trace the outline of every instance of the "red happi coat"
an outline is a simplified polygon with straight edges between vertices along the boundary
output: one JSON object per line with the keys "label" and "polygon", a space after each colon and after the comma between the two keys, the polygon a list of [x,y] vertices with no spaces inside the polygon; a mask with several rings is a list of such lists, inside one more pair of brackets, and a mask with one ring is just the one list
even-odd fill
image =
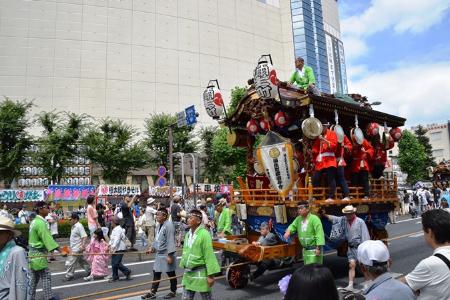
{"label": "red happi coat", "polygon": [[346,165],[346,163],[344,158],[346,157],[352,152],[353,146],[349,139],[348,139],[346,135],[344,135],[344,140],[342,144],[340,143],[337,144],[336,150],[335,155],[336,153],[336,160],[339,168],[340,166],[345,167]]}
{"label": "red happi coat", "polygon": [[374,158],[374,164],[385,165],[387,161],[387,150],[385,150],[385,148],[383,144],[379,143],[374,146],[373,145],[374,151],[374,155],[373,160]]}
{"label": "red happi coat", "polygon": [[361,171],[370,171],[371,168],[370,163],[374,155],[374,149],[370,143],[365,139],[364,138],[362,145],[353,145],[352,156],[351,173],[357,173]]}
{"label": "red happi coat", "polygon": [[337,137],[334,131],[327,129],[326,133],[324,137],[329,143],[329,144],[319,138],[316,139],[313,145],[312,149],[313,159],[315,166],[315,170],[317,171],[331,167],[337,167],[337,165],[335,153],[337,145]]}

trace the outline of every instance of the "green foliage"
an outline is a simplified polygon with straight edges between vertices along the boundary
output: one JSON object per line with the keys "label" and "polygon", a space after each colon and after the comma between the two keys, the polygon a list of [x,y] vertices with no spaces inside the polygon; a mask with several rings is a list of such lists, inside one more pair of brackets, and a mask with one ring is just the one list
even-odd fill
{"label": "green foliage", "polygon": [[247,90],[247,88],[245,87],[241,87],[235,86],[231,91],[231,98],[229,106],[227,108],[227,112],[228,116],[232,115],[237,108],[238,105],[242,97],[246,94]]}
{"label": "green foliage", "polygon": [[427,159],[424,148],[420,143],[416,136],[412,133],[404,129],[402,138],[399,143],[399,151],[398,162],[400,167],[402,171],[408,174],[407,181],[408,183],[413,184],[420,180],[424,179],[426,174],[426,161]]}
{"label": "green foliage", "polygon": [[148,163],[148,153],[143,142],[133,142],[137,136],[136,131],[133,127],[120,121],[105,119],[100,122],[99,128],[91,127],[82,141],[85,146],[85,155],[93,162],[99,165],[102,169],[102,175],[104,180],[109,183],[124,183],[128,174],[133,170],[144,168]]}
{"label": "green foliage", "polygon": [[58,182],[64,173],[64,167],[70,164],[70,160],[78,154],[78,146],[87,115],[79,115],[72,113],[68,113],[61,115],[54,112],[42,112],[38,117],[38,122],[43,128],[43,134],[36,140],[39,146],[37,151],[34,155],[34,159],[36,164],[42,165],[45,175],[51,178],[51,181]]}
{"label": "green foliage", "polygon": [[144,141],[147,148],[151,151],[152,155],[150,159],[150,166],[157,167],[163,165],[169,168],[169,126],[172,126],[173,130],[173,152],[195,153],[198,144],[193,140],[192,131],[193,127],[176,127],[176,116],[163,113],[158,114],[152,114],[149,119],[145,120],[146,137]]}
{"label": "green foliage", "polygon": [[432,146],[431,146],[429,138],[425,135],[427,131],[423,126],[419,125],[417,129],[415,130],[415,134],[420,144],[424,147],[426,158],[425,166],[428,167],[435,167],[436,165],[433,155],[432,150]]}
{"label": "green foliage", "polygon": [[209,179],[209,182],[219,182],[219,177],[223,172],[223,166],[218,164],[214,159],[213,146],[213,137],[218,133],[219,128],[215,126],[209,126],[207,127],[203,127],[200,131],[201,147],[201,151],[203,155],[201,159],[203,163],[203,171],[202,176]]}
{"label": "green foliage", "polygon": [[0,104],[0,179],[4,181],[7,187],[9,187],[14,178],[18,177],[20,174],[20,168],[24,160],[27,149],[32,143],[32,138],[25,130],[32,124],[29,120],[28,114],[33,104],[27,101],[13,101],[6,97]]}

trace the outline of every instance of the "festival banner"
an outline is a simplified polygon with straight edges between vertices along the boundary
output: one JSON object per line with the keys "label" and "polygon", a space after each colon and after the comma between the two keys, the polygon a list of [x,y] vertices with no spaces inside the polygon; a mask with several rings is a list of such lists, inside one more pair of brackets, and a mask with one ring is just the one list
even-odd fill
{"label": "festival banner", "polygon": [[98,196],[130,196],[139,195],[141,194],[140,187],[139,185],[100,185],[98,189]]}
{"label": "festival banner", "polygon": [[[169,197],[170,195],[170,187],[168,186],[149,186],[148,189],[149,196],[154,197]],[[180,196],[182,195],[182,187],[180,186],[174,186],[172,189],[172,195],[175,196],[175,195]]]}
{"label": "festival banner", "polygon": [[194,185],[190,185],[189,188],[190,193],[194,193],[194,189],[196,193],[214,193],[227,194],[231,193],[232,185],[224,184],[218,184],[200,183],[196,183],[194,188]]}
{"label": "festival banner", "polygon": [[265,137],[261,143],[261,145],[257,150],[257,160],[263,164],[266,175],[270,180],[271,184],[279,193],[283,197],[287,196],[295,180],[294,175],[295,177],[293,158],[293,147],[291,143],[276,133],[270,131]]}
{"label": "festival banner", "polygon": [[54,201],[58,201],[62,200],[67,201],[76,201],[82,199],[86,200],[88,196],[95,194],[95,186],[93,185],[49,185],[48,190],[49,198]]}
{"label": "festival banner", "polygon": [[46,191],[44,190],[0,190],[0,201],[8,202],[29,201],[41,201],[45,200],[46,195]]}

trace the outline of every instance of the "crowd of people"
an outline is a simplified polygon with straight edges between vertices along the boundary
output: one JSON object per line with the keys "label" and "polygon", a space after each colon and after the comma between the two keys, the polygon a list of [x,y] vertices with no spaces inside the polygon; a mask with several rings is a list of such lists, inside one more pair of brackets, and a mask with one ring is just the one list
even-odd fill
{"label": "crowd of people", "polygon": [[[185,213],[180,197],[175,196],[168,207],[152,198],[147,199],[145,205],[136,211],[137,200],[128,196],[116,207],[95,203],[95,197],[89,195],[84,215],[87,219],[87,231],[80,221],[83,215],[80,211],[73,212],[70,218],[71,229],[68,252],[55,241],[55,234],[52,228],[52,212],[47,202],[37,202],[34,211],[35,215],[30,224],[28,251],[16,244],[15,238],[18,234],[10,217],[0,216],[0,299],[34,299],[38,282],[42,280],[44,299],[54,299],[48,262],[53,252],[57,251],[67,256],[65,280],[70,281],[75,278],[75,269],[80,266],[85,272],[83,279],[87,281],[102,279],[114,282],[120,279],[119,270],[123,275],[123,280],[132,280],[132,271],[121,262],[126,251],[134,251],[137,236],[141,239],[145,252],[155,254],[153,269],[153,284],[141,299],[155,299],[163,272],[167,275],[170,285],[170,292],[163,298],[168,299],[176,297],[177,280],[176,267],[184,269],[182,283],[184,288],[182,299],[193,299],[197,292],[204,299],[212,299],[212,287],[215,281],[214,276],[222,271],[212,247],[212,237],[220,239],[233,234],[233,213],[225,198],[215,199],[209,198],[197,201],[195,208]],[[369,299],[448,299],[450,295],[450,238],[450,214],[447,209],[431,208],[422,213],[422,224],[426,242],[434,251],[432,256],[421,261],[414,270],[398,281],[388,272],[391,261],[388,249],[381,241],[371,241],[365,221],[356,216],[356,208],[349,204],[342,209],[343,216],[333,216],[321,211],[316,215],[310,211],[307,201],[298,203],[298,216],[288,227],[282,237],[288,243],[295,234],[301,244],[304,266],[279,282],[285,300],[296,299],[317,299],[317,293],[322,293],[320,299],[338,299],[336,286],[330,271],[323,264],[325,237],[321,219],[326,219],[333,224],[332,232],[338,232],[339,238],[348,242],[348,284],[342,291],[354,292],[355,271],[358,266],[369,283],[361,293],[351,296]],[[281,239],[272,230],[270,224],[263,222],[260,226],[260,238],[252,243],[255,247],[276,245]],[[250,281],[254,281],[267,270],[279,264],[278,260],[267,259],[257,264],[257,269],[249,274]],[[177,261],[176,249],[182,250],[181,259]],[[308,296],[309,290],[314,291],[314,296]]]}

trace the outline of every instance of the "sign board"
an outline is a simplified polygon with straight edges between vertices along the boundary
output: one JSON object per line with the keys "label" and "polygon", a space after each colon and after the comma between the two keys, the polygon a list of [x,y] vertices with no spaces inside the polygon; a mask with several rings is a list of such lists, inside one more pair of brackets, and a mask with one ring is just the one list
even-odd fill
{"label": "sign board", "polygon": [[168,180],[164,177],[160,177],[157,179],[157,182],[158,186],[162,186],[161,187],[166,185],[167,181]]}
{"label": "sign board", "polygon": [[166,167],[164,166],[160,166],[159,168],[158,166],[158,170],[157,173],[159,177],[162,177],[166,175],[167,171]]}
{"label": "sign board", "polygon": [[100,185],[98,188],[98,196],[124,196],[131,195],[129,196],[139,195],[141,194],[140,187],[139,185]]}
{"label": "sign board", "polygon": [[74,201],[82,199],[86,199],[90,195],[95,194],[95,185],[81,185],[75,186],[53,185],[48,186],[48,193],[50,198],[55,201],[62,200],[69,200]]}
{"label": "sign board", "polygon": [[186,126],[187,125],[186,122],[186,113],[183,109],[183,111],[179,112],[176,113],[177,122],[177,126],[180,127]]}
{"label": "sign board", "polygon": [[196,123],[197,123],[195,107],[194,105],[191,106],[186,108],[185,110],[186,120],[186,124],[189,126],[193,125]]}
{"label": "sign board", "polygon": [[8,202],[29,201],[41,201],[45,200],[46,192],[45,190],[0,190],[0,201]]}
{"label": "sign board", "polygon": [[203,184],[201,183],[197,184],[196,182],[195,186],[193,185],[189,185],[189,190],[192,194],[194,192],[194,188],[196,193],[216,193],[227,194],[231,193],[232,185],[222,184]]}

